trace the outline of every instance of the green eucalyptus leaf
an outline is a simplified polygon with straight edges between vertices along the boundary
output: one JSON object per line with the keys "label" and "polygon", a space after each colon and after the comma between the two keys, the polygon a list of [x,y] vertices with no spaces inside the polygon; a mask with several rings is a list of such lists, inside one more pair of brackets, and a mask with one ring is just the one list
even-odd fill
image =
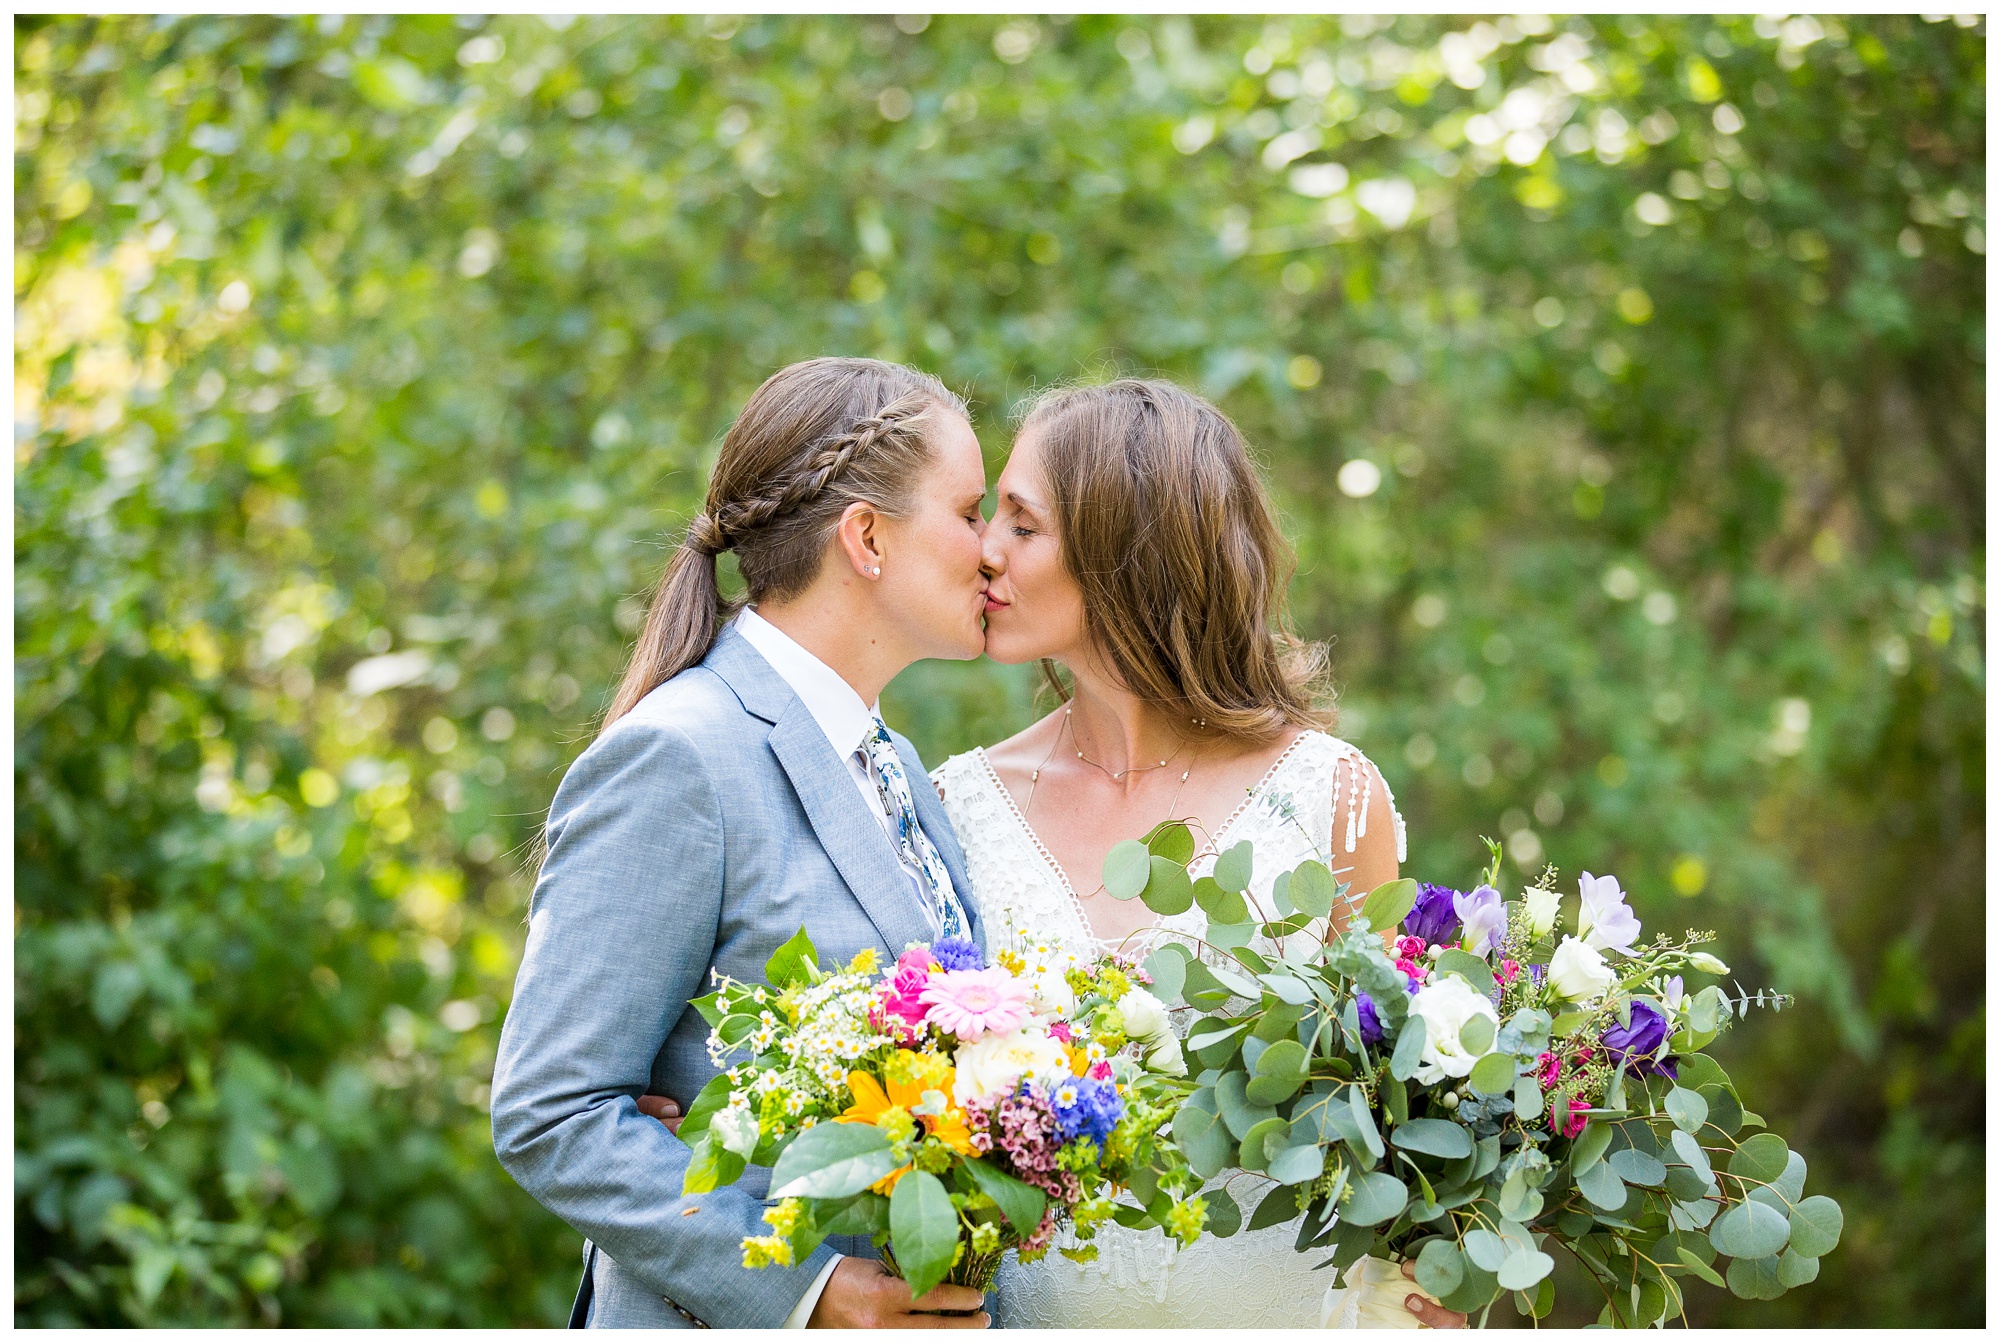
{"label": "green eucalyptus leaf", "polygon": [[1402,1181],[1384,1171],[1359,1173],[1349,1180],[1347,1192],[1339,1208],[1339,1217],[1352,1225],[1366,1227],[1377,1226],[1399,1215],[1409,1202],[1409,1190]]}
{"label": "green eucalyptus leaf", "polygon": [[1465,1021],[1460,1031],[1460,1041],[1467,1052],[1476,1056],[1484,1054],[1493,1044],[1498,1029],[1495,1020],[1483,1015],[1474,1015]]}
{"label": "green eucalyptus leaf", "polygon": [[1816,1280],[1819,1273],[1819,1258],[1800,1255],[1795,1249],[1788,1248],[1779,1258],[1778,1269],[1778,1279],[1782,1287],[1788,1290],[1806,1285]]}
{"label": "green eucalyptus leaf", "polygon": [[1380,933],[1396,929],[1413,908],[1418,894],[1418,882],[1408,878],[1402,878],[1382,885],[1371,891],[1363,902],[1361,912],[1368,921],[1369,928]]}
{"label": "green eucalyptus leaf", "polygon": [[1729,1266],[1726,1276],[1729,1291],[1741,1298],[1755,1300],[1773,1300],[1783,1294],[1785,1287],[1779,1272],[1779,1258],[1775,1255],[1766,1258],[1736,1259]]}
{"label": "green eucalyptus leaf", "polygon": [[1465,1266],[1465,1257],[1459,1247],[1448,1239],[1438,1238],[1425,1242],[1417,1257],[1415,1268],[1415,1280],[1420,1287],[1434,1297],[1442,1298],[1457,1289],[1463,1279]]}
{"label": "green eucalyptus leaf", "polygon": [[1167,858],[1155,855],[1149,858],[1150,875],[1141,897],[1146,906],[1156,914],[1170,916],[1184,912],[1193,905],[1193,886],[1184,867]]}
{"label": "green eucalyptus leaf", "polygon": [[1473,1153],[1474,1145],[1471,1134],[1457,1122],[1433,1118],[1418,1118],[1396,1126],[1390,1133],[1391,1145],[1411,1151],[1448,1159],[1468,1157]]}
{"label": "green eucalyptus leaf", "polygon": [[1610,1162],[1600,1161],[1576,1177],[1577,1187],[1592,1204],[1607,1211],[1615,1211],[1623,1207],[1627,1197],[1626,1185]]}
{"label": "green eucalyptus leaf", "polygon": [[1252,878],[1253,864],[1253,849],[1250,841],[1242,841],[1218,855],[1214,868],[1213,879],[1224,891],[1240,893],[1247,889]]}
{"label": "green eucalyptus leaf", "polygon": [[1573,1169],[1580,1173],[1590,1168],[1604,1157],[1615,1133],[1611,1125],[1592,1121],[1588,1124],[1573,1142],[1570,1158]]}
{"label": "green eucalyptus leaf", "polygon": [[1655,1157],[1633,1148],[1626,1148],[1611,1153],[1604,1162],[1627,1183],[1656,1188],[1665,1182],[1667,1167]]}
{"label": "green eucalyptus leaf", "polygon": [[1148,955],[1142,963],[1142,967],[1153,980],[1147,987],[1152,994],[1164,1004],[1173,1005],[1178,1001],[1185,983],[1187,962],[1180,956],[1162,948]]}
{"label": "green eucalyptus leaf", "polygon": [[1783,1139],[1774,1134],[1762,1132],[1744,1141],[1729,1158],[1726,1167],[1728,1173],[1747,1183],[1768,1184],[1777,1181],[1784,1175],[1790,1155]]}
{"label": "green eucalyptus leaf", "polygon": [[1484,997],[1490,997],[1496,986],[1490,967],[1483,959],[1458,949],[1448,949],[1440,955],[1436,963],[1438,974],[1454,974],[1464,979]]}
{"label": "green eucalyptus leaf", "polygon": [[1831,1252],[1838,1244],[1844,1225],[1843,1212],[1836,1200],[1823,1195],[1817,1195],[1801,1200],[1792,1208],[1789,1221],[1791,1247],[1802,1256],[1817,1259]]}
{"label": "green eucalyptus leaf", "polygon": [[1697,1133],[1708,1120],[1708,1104],[1700,1093],[1677,1086],[1667,1092],[1662,1105],[1677,1128],[1689,1133]]}
{"label": "green eucalyptus leaf", "polygon": [[1162,858],[1175,865],[1185,868],[1193,859],[1196,847],[1189,825],[1179,821],[1167,821],[1157,826],[1146,836],[1146,845],[1151,855]]}
{"label": "green eucalyptus leaf", "polygon": [[1241,1227],[1243,1219],[1240,1206],[1224,1187],[1217,1187],[1202,1191],[1201,1197],[1206,1207],[1206,1223],[1204,1229],[1208,1234],[1220,1238],[1232,1237]]}
{"label": "green eucalyptus leaf", "polygon": [[1494,1053],[1485,1055],[1474,1064],[1468,1080],[1474,1090],[1487,1095],[1497,1095],[1510,1092],[1516,1079],[1517,1061],[1510,1055]]}
{"label": "green eucalyptus leaf", "polygon": [[1555,1267],[1551,1256],[1531,1248],[1519,1248],[1509,1254],[1496,1271],[1496,1278],[1500,1286],[1508,1290],[1523,1291],[1546,1279]]}
{"label": "green eucalyptus leaf", "polygon": [[1318,1178],[1325,1168],[1325,1150],[1315,1144],[1285,1147],[1271,1155],[1265,1172],[1283,1186],[1292,1186]]}
{"label": "green eucalyptus leaf", "polygon": [[[1244,1229],[1254,1232],[1289,1221],[1299,1213],[1297,1190],[1283,1182],[1270,1190],[1260,1203]],[[1276,1176],[1275,1162],[1272,1174]]]}
{"label": "green eucalyptus leaf", "polygon": [[1107,894],[1121,901],[1138,897],[1148,886],[1151,873],[1151,857],[1145,845],[1133,840],[1126,840],[1114,845],[1104,861],[1101,876]]}
{"label": "green eucalyptus leaf", "polygon": [[1761,1202],[1747,1200],[1732,1206],[1717,1216],[1708,1229],[1709,1239],[1719,1253],[1738,1259],[1759,1259],[1776,1255],[1785,1247],[1791,1231],[1786,1216]]}
{"label": "green eucalyptus leaf", "polygon": [[1427,1040],[1427,1029],[1422,1019],[1415,1016],[1409,1016],[1397,1037],[1391,1059],[1390,1068],[1392,1075],[1402,1081],[1412,1077],[1421,1063],[1423,1050]]}

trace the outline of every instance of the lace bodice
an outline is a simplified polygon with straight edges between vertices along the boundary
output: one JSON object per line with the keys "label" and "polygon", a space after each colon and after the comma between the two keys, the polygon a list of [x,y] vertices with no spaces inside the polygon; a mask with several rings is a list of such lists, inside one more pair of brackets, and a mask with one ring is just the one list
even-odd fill
{"label": "lace bodice", "polygon": [[[1317,1258],[1294,1252],[1294,1221],[1225,1239],[1205,1238],[1183,1252],[1157,1230],[1138,1232],[1108,1223],[1096,1233],[1097,1262],[1079,1265],[1053,1253],[1036,1264],[1021,1266],[1010,1255],[1000,1275],[997,1322],[1004,1327],[1316,1327],[1322,1323],[1333,1271],[1312,1271]],[[1101,950],[1074,891],[997,776],[982,749],[947,759],[932,775],[962,846],[969,880],[981,908],[990,950],[1013,949],[1034,966],[1088,959]],[[1216,854],[1247,838],[1254,844],[1255,864],[1248,894],[1268,909],[1272,880],[1310,857],[1326,861],[1339,878],[1371,824],[1393,826],[1399,863],[1406,853],[1404,823],[1393,807],[1370,814],[1368,782],[1380,776],[1357,748],[1324,733],[1306,732],[1293,742],[1199,854],[1191,870],[1196,877],[1211,872]],[[1197,908],[1159,919],[1145,937],[1124,944],[1199,935],[1205,930],[1205,915]],[[1246,1219],[1271,1185],[1258,1174],[1222,1172]],[[1078,1244],[1066,1230],[1056,1248]]]}

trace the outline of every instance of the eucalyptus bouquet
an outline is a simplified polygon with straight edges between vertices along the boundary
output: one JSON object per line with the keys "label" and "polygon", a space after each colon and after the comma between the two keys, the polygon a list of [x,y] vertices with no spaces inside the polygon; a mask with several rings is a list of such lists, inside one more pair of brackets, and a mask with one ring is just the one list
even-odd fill
{"label": "eucalyptus bouquet", "polygon": [[[1103,869],[1107,892],[1174,914],[1198,902],[1209,918],[1201,947],[1165,946],[1146,960],[1156,991],[1197,1014],[1185,1041],[1198,1084],[1172,1119],[1174,1145],[1203,1180],[1236,1166],[1270,1186],[1247,1224],[1253,1229],[1301,1218],[1296,1245],[1344,1272],[1365,1256],[1414,1261],[1417,1283],[1452,1309],[1480,1315],[1505,1291],[1538,1320],[1554,1307],[1551,1248],[1572,1253],[1605,1294],[1600,1324],[1647,1327],[1681,1316],[1687,1278],[1762,1300],[1813,1280],[1841,1233],[1842,1211],[1831,1198],[1805,1196],[1806,1161],[1744,1105],[1735,1083],[1701,1050],[1753,1003],[1783,1006],[1780,996],[1689,985],[1688,975],[1727,975],[1705,932],[1647,942],[1614,877],[1583,874],[1575,913],[1566,920],[1553,869],[1511,902],[1497,890],[1499,857],[1470,892],[1398,879],[1357,898],[1316,860],[1276,878],[1266,909],[1248,892],[1253,853],[1246,842],[1218,855],[1212,876],[1189,880],[1190,833],[1176,822],[1113,849]],[[1336,906],[1350,914],[1343,932],[1329,933]]]}
{"label": "eucalyptus bouquet", "polygon": [[[993,964],[965,937],[912,946],[887,967],[868,949],[844,965],[824,969],[804,928],[768,961],[763,985],[717,976],[717,989],[694,1004],[711,1026],[709,1053],[721,1072],[698,1094],[678,1132],[695,1150],[683,1187],[697,1193],[736,1181],[749,1164],[771,1165],[769,1235],[746,1238],[741,1248],[748,1268],[799,1262],[831,1234],[868,1235],[916,1299],[942,1281],[988,1290],[1005,1250],[1038,1258],[1066,1225],[1082,1244],[1062,1251],[1076,1260],[1093,1257],[1092,1234],[1114,1212],[1128,1225],[1159,1225],[1190,1244],[1202,1227],[1199,1207],[1157,1192],[1198,1185],[1162,1132],[1187,1088],[1185,1063],[1148,974],[1121,956],[1036,964],[1004,951]],[[1149,1188],[1158,1214],[1112,1204],[1113,1185]]]}

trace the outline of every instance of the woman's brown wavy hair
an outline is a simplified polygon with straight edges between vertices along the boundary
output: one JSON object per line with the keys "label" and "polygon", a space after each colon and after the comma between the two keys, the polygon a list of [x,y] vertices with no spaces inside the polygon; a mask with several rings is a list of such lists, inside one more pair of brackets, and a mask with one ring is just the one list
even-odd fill
{"label": "woman's brown wavy hair", "polygon": [[[1100,385],[1057,388],[1035,398],[1021,416],[1019,437],[1036,436],[1065,568],[1082,589],[1085,630],[1127,689],[1175,716],[1205,721],[1208,733],[1264,741],[1290,726],[1328,728],[1333,723],[1324,647],[1300,640],[1289,627],[1284,592],[1295,565],[1243,436],[1225,414],[1206,400],[1164,380],[1122,379]],[[1059,695],[1068,696],[1047,662],[1042,668]]]}

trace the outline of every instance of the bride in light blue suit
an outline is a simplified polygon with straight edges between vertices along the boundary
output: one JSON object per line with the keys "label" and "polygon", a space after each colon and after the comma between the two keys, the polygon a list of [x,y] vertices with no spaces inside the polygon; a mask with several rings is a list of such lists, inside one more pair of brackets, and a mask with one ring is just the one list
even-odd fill
{"label": "bride in light blue suit", "polygon": [[[884,1274],[865,1238],[837,1238],[791,1269],[744,1270],[738,1242],[761,1232],[766,1171],[752,1170],[734,1187],[682,1197],[690,1149],[638,1104],[643,1097],[693,1097],[715,1072],[704,1047],[708,1027],[688,1005],[717,971],[754,982],[768,957],[803,925],[830,962],[872,947],[891,958],[910,941],[985,935],[956,841],[914,748],[880,723],[876,700],[891,677],[918,658],[979,656],[986,583],[981,571],[983,463],[962,402],[931,376],[875,360],[822,358],[782,369],[757,390],[723,440],[706,499],[666,573],[602,733],[568,770],[550,810],[523,960],[494,1068],[492,1118],[497,1155],[522,1187],[586,1237],[586,1279],[571,1323],[596,1327],[985,1326],[987,1316],[914,1315],[906,1286]],[[733,550],[755,609],[738,612],[719,599],[714,563]],[[941,1286],[915,1305],[925,1311],[978,1309],[973,1289]]]}

